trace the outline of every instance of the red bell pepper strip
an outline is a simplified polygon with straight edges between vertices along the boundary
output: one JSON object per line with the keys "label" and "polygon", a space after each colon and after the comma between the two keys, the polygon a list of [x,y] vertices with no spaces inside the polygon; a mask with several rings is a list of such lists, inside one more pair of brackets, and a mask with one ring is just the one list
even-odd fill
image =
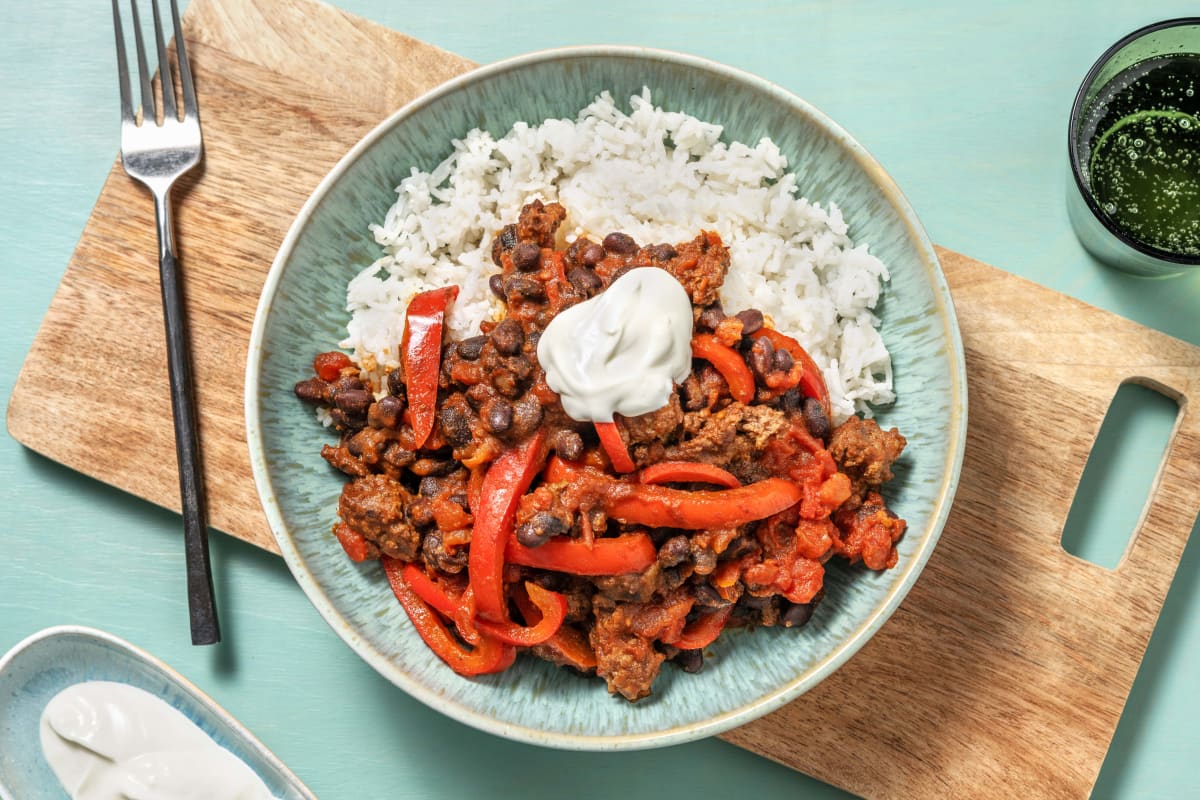
{"label": "red bell pepper strip", "polygon": [[476,619],[476,625],[479,630],[512,645],[527,647],[544,643],[557,633],[565,619],[568,609],[568,600],[564,595],[544,588],[532,582],[525,582],[525,588],[531,601],[540,611],[542,616],[536,623],[525,626],[521,626],[511,622],[496,623],[483,619]]}
{"label": "red bell pepper strip", "polygon": [[701,482],[714,484],[734,489],[742,484],[737,477],[721,467],[703,462],[677,461],[663,461],[642,469],[638,476],[641,483],[652,484],[675,482]]}
{"label": "red bell pepper strip", "polygon": [[733,609],[733,603],[715,609],[700,616],[688,625],[677,639],[664,643],[682,650],[691,650],[700,649],[707,646],[716,640],[730,616]]}
{"label": "red bell pepper strip", "polygon": [[370,546],[367,540],[359,533],[343,522],[336,525],[333,530],[334,534],[350,559],[358,564],[364,561],[369,557]]}
{"label": "red bell pepper strip", "polygon": [[607,515],[623,522],[654,527],[669,527],[695,530],[739,525],[765,518],[788,508],[802,500],[802,490],[794,482],[780,478],[768,478],[758,482],[732,489],[713,491],[688,491],[647,484],[628,484],[608,492],[602,502]]}
{"label": "red bell pepper strip", "polygon": [[611,477],[607,472],[602,458],[593,450],[581,461],[568,461],[555,454],[549,457],[542,476],[545,483],[568,483],[576,481],[581,477],[590,475],[604,477]]}
{"label": "red bell pepper strip", "polygon": [[503,577],[506,544],[511,537],[517,505],[539,470],[544,456],[544,432],[540,428],[535,435],[516,447],[502,452],[489,466],[480,488],[479,507],[474,510],[474,523],[468,558],[468,568],[478,613],[482,618],[501,623],[508,619]]}
{"label": "red bell pepper strip", "polygon": [[620,575],[643,571],[656,562],[657,552],[649,536],[644,533],[632,533],[619,536],[595,538],[590,545],[582,541],[563,536],[553,538],[538,547],[530,548],[510,538],[507,544],[507,557],[509,562],[517,565],[562,572],[576,575],[595,576]]}
{"label": "red bell pepper strip", "polygon": [[700,358],[709,361],[723,377],[729,387],[731,396],[736,400],[743,403],[750,403],[755,397],[755,383],[753,375],[741,355],[738,351],[722,343],[714,335],[701,333],[693,336],[691,343],[693,357]]}
{"label": "red bell pepper strip", "polygon": [[404,562],[384,556],[381,561],[393,592],[405,610],[418,633],[432,651],[458,674],[469,676],[500,672],[510,666],[515,658],[515,649],[493,637],[481,634],[477,646],[467,649],[454,638],[434,609],[423,600],[406,581],[404,575]]}
{"label": "red bell pepper strip", "polygon": [[[543,643],[555,634],[565,618],[568,608],[568,601],[564,595],[551,591],[531,582],[526,582],[525,587],[529,599],[538,612],[538,621],[523,627],[510,621],[499,623],[480,618],[473,619],[473,626],[479,633],[493,637],[507,644],[527,647]],[[453,618],[462,611],[465,592],[457,593],[436,581],[414,564],[407,564],[403,570],[404,580],[421,599],[443,615]]]}
{"label": "red bell pepper strip", "polygon": [[795,362],[802,364],[803,372],[799,385],[803,395],[816,399],[820,404],[828,419],[832,422],[830,396],[820,369],[807,352],[794,338],[770,328],[762,328],[751,335],[752,338],[767,338],[776,349],[783,349],[790,354]]}
{"label": "red bell pepper strip", "polygon": [[433,430],[437,412],[436,405],[441,356],[443,324],[447,307],[459,294],[458,286],[449,286],[420,293],[413,297],[407,308],[401,350],[408,404],[410,410],[416,450],[423,446]]}
{"label": "red bell pepper strip", "polygon": [[[569,625],[563,625],[542,645],[573,667],[583,672],[589,672],[595,669],[597,664],[595,653],[586,636],[578,629]],[[532,602],[527,593],[519,589],[513,593],[513,599],[528,625],[536,625],[542,617],[541,611]]]}
{"label": "red bell pepper strip", "polygon": [[614,469],[620,473],[632,472],[636,467],[626,447],[615,422],[594,422],[601,443]]}

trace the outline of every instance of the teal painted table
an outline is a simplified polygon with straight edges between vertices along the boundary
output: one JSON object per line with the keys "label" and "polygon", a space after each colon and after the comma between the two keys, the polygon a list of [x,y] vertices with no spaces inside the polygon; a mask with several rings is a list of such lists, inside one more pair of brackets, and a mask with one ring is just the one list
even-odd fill
{"label": "teal painted table", "polygon": [[[482,63],[529,50],[566,44],[630,43],[687,51],[755,72],[803,96],[847,128],[895,176],[936,242],[1193,343],[1200,344],[1200,275],[1150,282],[1108,271],[1086,255],[1071,233],[1065,210],[1065,118],[1077,84],[1097,55],[1115,39],[1142,24],[1196,11],[1186,3],[1126,4],[1008,2],[981,9],[953,2],[748,2],[699,11],[696,4],[611,2],[594,11],[580,4],[526,3],[518,10],[496,3],[423,4],[377,0],[341,0],[337,5]],[[69,622],[104,628],[152,651],[195,681],[249,726],[322,797],[527,797],[842,796],[841,792],[719,741],[621,755],[560,753],[505,742],[461,726],[409,699],[360,662],[320,620],[279,558],[217,533],[212,544],[226,641],[216,649],[192,648],[188,642],[179,518],[29,453],[6,435],[0,442],[0,652],[40,627]],[[118,147],[110,10],[102,3],[65,0],[20,11],[6,4],[0,54],[0,156],[6,191],[0,196],[5,262],[0,278],[5,310],[0,348],[0,392],[6,399]],[[1096,797],[1200,797],[1200,696],[1194,679],[1200,646],[1200,539],[1193,535],[1098,783]],[[1112,489],[1154,465],[1172,411],[1159,405],[1143,410],[1114,451],[1125,466],[1080,498],[1088,513],[1087,548],[1119,552],[1142,501]],[[87,353],[66,353],[63,369],[87,370]]]}

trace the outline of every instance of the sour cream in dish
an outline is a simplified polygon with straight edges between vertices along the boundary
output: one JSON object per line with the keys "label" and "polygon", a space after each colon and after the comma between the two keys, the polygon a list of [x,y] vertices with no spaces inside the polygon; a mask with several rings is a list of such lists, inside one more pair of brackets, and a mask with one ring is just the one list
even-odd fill
{"label": "sour cream in dish", "polygon": [[270,790],[249,766],[213,740],[181,712],[149,692],[120,682],[88,681],[67,687],[48,702],[40,720],[40,739],[43,753],[53,772],[73,800],[274,800]]}
{"label": "sour cream in dish", "polygon": [[548,325],[539,339],[537,354],[550,388],[559,394],[566,414],[579,421],[612,422],[614,413],[632,417],[665,407],[676,383],[686,379],[691,369],[692,304],[686,291],[671,273],[656,267],[638,267],[627,272],[596,297],[562,311]]}

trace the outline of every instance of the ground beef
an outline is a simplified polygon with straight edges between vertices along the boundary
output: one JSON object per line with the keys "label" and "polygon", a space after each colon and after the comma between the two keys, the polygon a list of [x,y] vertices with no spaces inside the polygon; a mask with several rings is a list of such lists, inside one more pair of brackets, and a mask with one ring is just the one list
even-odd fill
{"label": "ground beef", "polygon": [[620,694],[630,701],[635,701],[650,694],[650,688],[660,669],[666,655],[656,650],[652,641],[633,633],[629,604],[616,604],[602,595],[597,595],[595,603],[595,624],[588,638],[597,658],[597,674],[605,679],[610,693]]}
{"label": "ground beef", "polygon": [[637,416],[622,418],[622,426],[629,437],[631,445],[642,443],[660,443],[674,440],[683,425],[684,415],[678,396],[673,393],[667,405],[657,410]]}
{"label": "ground beef", "polygon": [[360,534],[387,556],[411,561],[416,557],[420,543],[420,536],[405,516],[405,506],[412,501],[412,495],[398,482],[387,476],[376,474],[358,478],[344,486],[339,502],[339,515],[350,528]]}
{"label": "ground beef", "polygon": [[592,579],[598,591],[614,601],[648,603],[661,587],[662,581],[661,568],[656,564],[642,572],[611,576],[599,576]]}
{"label": "ground beef", "polygon": [[676,252],[674,257],[655,265],[664,268],[679,280],[696,306],[708,306],[718,301],[720,290],[730,263],[729,250],[725,245],[711,242],[706,234],[702,233],[689,242],[683,243],[673,248]]}
{"label": "ground beef", "polygon": [[537,243],[540,247],[551,248],[555,246],[555,232],[566,216],[566,209],[559,203],[544,204],[539,200],[535,200],[523,207],[518,220],[516,233],[518,241]]}
{"label": "ground beef", "polygon": [[851,478],[853,487],[852,500],[861,500],[869,489],[876,488],[892,478],[891,465],[900,455],[906,445],[906,440],[895,427],[884,432],[874,420],[852,417],[833,431],[828,448],[840,470]]}
{"label": "ground beef", "polygon": [[678,445],[666,449],[666,459],[701,461],[727,467],[738,462],[755,461],[758,453],[772,437],[787,429],[789,422],[785,413],[767,406],[748,406],[734,401],[720,411],[714,413],[707,411],[690,412],[684,415],[684,429],[690,438]]}

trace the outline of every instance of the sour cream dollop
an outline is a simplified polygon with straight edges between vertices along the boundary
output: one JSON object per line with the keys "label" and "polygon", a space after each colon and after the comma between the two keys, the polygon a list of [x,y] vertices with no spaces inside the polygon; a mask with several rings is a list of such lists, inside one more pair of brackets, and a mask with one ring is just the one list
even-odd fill
{"label": "sour cream dollop", "polygon": [[562,311],[549,324],[539,339],[537,354],[550,388],[559,394],[565,413],[577,421],[612,422],[614,413],[632,417],[656,410],[668,404],[675,383],[684,381],[691,370],[692,307],[689,296],[673,275],[657,267],[638,267],[627,272],[596,297]]}
{"label": "sour cream dollop", "polygon": [[181,712],[149,692],[126,684],[106,681],[87,681],[67,687],[49,701],[40,719],[40,742],[47,761],[72,800],[274,800],[270,790],[248,765],[213,740]]}

